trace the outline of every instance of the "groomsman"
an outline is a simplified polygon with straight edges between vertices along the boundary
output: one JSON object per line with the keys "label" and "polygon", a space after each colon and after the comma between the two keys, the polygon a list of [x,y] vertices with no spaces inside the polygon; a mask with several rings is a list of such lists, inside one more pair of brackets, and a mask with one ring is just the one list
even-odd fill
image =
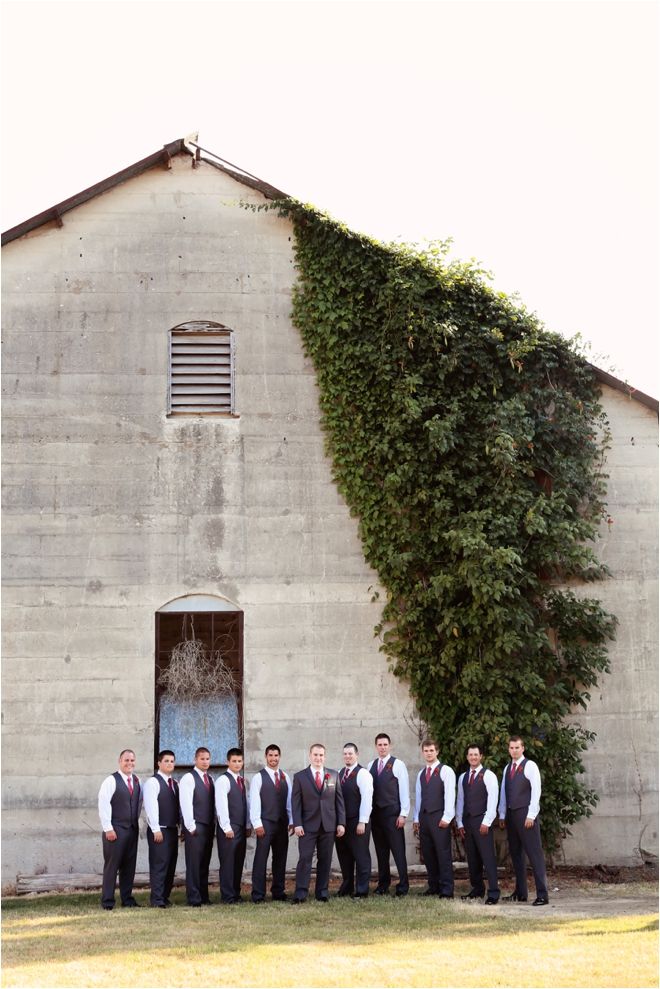
{"label": "groomsman", "polygon": [[354,899],[368,897],[371,871],[371,856],[369,846],[369,841],[371,830],[370,819],[372,807],[374,785],[372,775],[358,764],[359,754],[355,743],[346,743],[343,749],[343,758],[345,767],[340,777],[341,787],[346,813],[346,829],[344,835],[335,839],[335,843],[343,880],[336,897],[350,896]]}
{"label": "groomsman", "polygon": [[460,897],[464,900],[482,899],[485,894],[483,871],[485,867],[488,880],[488,895],[485,905],[495,905],[500,897],[492,824],[497,815],[498,789],[497,778],[493,772],[482,767],[483,750],[479,744],[470,744],[467,748],[467,759],[470,770],[459,777],[456,816],[457,827],[465,841],[471,888],[470,893]]}
{"label": "groomsman", "polygon": [[265,767],[254,776],[250,784],[250,820],[256,836],[256,848],[253,862],[252,881],[252,900],[256,903],[264,902],[266,894],[266,872],[269,853],[272,848],[272,876],[271,891],[273,900],[288,901],[285,891],[285,876],[289,839],[289,834],[294,829],[291,807],[291,788],[287,776],[279,768],[281,753],[279,746],[272,744],[265,749]]}
{"label": "groomsman", "polygon": [[451,825],[455,811],[456,779],[454,770],[438,761],[439,747],[433,739],[427,739],[422,744],[422,752],[426,765],[418,774],[416,782],[416,805],[413,829],[415,834],[419,834],[421,850],[428,874],[428,889],[421,896],[439,895],[440,899],[454,899],[454,880],[451,847]]}
{"label": "groomsman", "polygon": [[209,750],[200,746],[196,751],[194,759],[195,763],[193,770],[180,779],[179,792],[185,847],[186,875],[186,894],[189,907],[198,907],[211,904],[208,890],[209,868],[213,845],[215,817],[215,787],[213,779],[209,772],[211,757]]}
{"label": "groomsman", "polygon": [[239,748],[230,748],[227,753],[228,770],[219,777],[216,786],[217,845],[220,864],[219,872],[221,895],[221,902],[227,904],[236,904],[245,902],[240,894],[242,874],[246,851],[246,840],[251,831],[247,800],[246,783],[240,774],[244,764],[243,751]]}
{"label": "groomsman", "polygon": [[148,822],[147,837],[148,845],[151,894],[150,901],[152,907],[163,908],[172,906],[169,897],[173,886],[178,853],[178,834],[180,815],[178,784],[171,776],[175,766],[175,754],[170,750],[163,750],[158,755],[158,773],[145,781],[144,788],[144,806]]}
{"label": "groomsman", "polygon": [[376,736],[375,742],[378,758],[371,761],[367,768],[373,777],[374,787],[372,818],[372,835],[378,862],[378,883],[375,893],[379,895],[387,895],[391,884],[390,851],[394,858],[399,877],[395,895],[399,897],[407,895],[409,889],[404,828],[410,809],[410,801],[408,771],[404,763],[390,755],[391,743],[389,735],[381,733]]}
{"label": "groomsman", "polygon": [[102,907],[107,910],[112,910],[115,903],[115,889],[118,873],[121,903],[123,907],[140,907],[131,893],[135,874],[139,832],[139,819],[142,807],[142,789],[139,778],[134,774],[135,753],[127,748],[121,752],[118,760],[119,770],[104,780],[99,791],[98,808],[103,834],[102,838],[104,863],[102,890]]}
{"label": "groomsman", "polygon": [[536,887],[536,898],[532,906],[548,905],[547,876],[542,846],[538,816],[540,810],[541,780],[538,765],[524,756],[525,747],[521,737],[516,735],[509,738],[509,751],[512,761],[505,771],[502,779],[499,810],[499,827],[507,829],[510,853],[516,877],[516,889],[504,900],[526,902],[528,898],[526,866],[526,856],[530,859]]}
{"label": "groomsman", "polygon": [[296,871],[296,887],[293,904],[301,904],[307,897],[310,883],[313,853],[317,853],[315,896],[318,901],[327,903],[330,869],[335,835],[340,838],[344,835],[346,819],[344,802],[338,774],[335,770],[323,768],[326,756],[325,746],[316,743],[310,750],[310,765],[304,770],[295,774],[292,791],[292,815],[295,832],[299,839],[299,859]]}

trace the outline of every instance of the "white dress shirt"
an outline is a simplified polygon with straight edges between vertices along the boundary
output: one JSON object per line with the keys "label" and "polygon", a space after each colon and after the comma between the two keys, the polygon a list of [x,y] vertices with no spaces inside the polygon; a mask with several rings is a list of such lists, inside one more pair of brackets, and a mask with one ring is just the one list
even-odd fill
{"label": "white dress shirt", "polygon": [[160,785],[157,777],[161,776],[168,787],[170,778],[159,770],[156,775],[146,780],[143,790],[144,798],[144,807],[148,824],[154,834],[161,829],[159,822],[159,801]]}
{"label": "white dress shirt", "polygon": [[[539,769],[535,762],[528,760],[525,765],[523,771],[524,774],[531,784],[531,793],[530,802],[526,816],[534,821],[540,812],[541,781]],[[503,819],[506,817],[507,803],[505,785],[506,775],[511,772],[511,763],[509,763],[504,772],[501,783],[499,809],[499,817]],[[517,768],[525,757],[523,755],[515,763]]]}
{"label": "white dress shirt", "polygon": [[[410,810],[410,789],[408,773],[406,766],[401,760],[395,758],[391,771],[398,781],[399,795],[399,799],[401,808],[399,816],[408,817]],[[368,763],[367,770],[370,771],[372,766],[380,760],[375,758]],[[383,761],[383,766],[392,757],[388,755]]]}
{"label": "white dress shirt", "polygon": [[[476,776],[483,771],[484,775],[484,782],[487,792],[487,808],[481,823],[487,827],[491,826],[497,814],[498,798],[499,793],[497,779],[495,773],[488,769],[484,770],[480,763],[475,769]],[[463,828],[464,793],[463,782],[466,772],[459,777],[456,810],[456,823],[458,828]],[[468,776],[472,771],[472,767],[468,771]]]}
{"label": "white dress shirt", "polygon": [[[261,791],[263,779],[261,773],[257,773],[250,782],[249,799],[250,818],[252,827],[257,828],[262,827],[261,812]],[[289,825],[293,824],[291,805],[292,783],[290,777],[286,776],[286,781],[288,785],[288,789],[286,807],[287,816]],[[269,775],[274,785],[275,783],[275,771],[266,765],[264,768]],[[280,781],[285,776],[279,768]]]}
{"label": "white dress shirt", "polygon": [[[193,806],[193,797],[195,785],[194,773],[197,773],[203,783],[205,773],[196,766],[195,766],[191,772],[185,774],[179,782],[179,787],[180,809],[184,824],[187,830],[191,832],[196,830],[196,824],[194,819]],[[206,774],[212,779],[208,771]]]}
{"label": "white dress shirt", "polygon": [[[443,765],[439,774],[444,784],[445,808],[441,820],[449,825],[455,816],[456,790],[456,778],[454,770],[447,765]],[[441,764],[437,760],[429,766],[428,763],[418,774],[416,780],[416,802],[414,816],[414,823],[419,823],[419,810],[421,803],[421,778],[429,767],[432,772]]]}
{"label": "white dress shirt", "polygon": [[[221,829],[226,833],[233,830],[229,815],[228,802],[228,796],[230,788],[230,775],[238,782],[239,775],[228,769],[226,774],[222,774],[215,783],[215,797],[216,815]],[[245,827],[247,831],[251,828],[250,817],[250,805],[247,799],[247,783],[241,776],[241,781],[246,793],[246,822]]]}
{"label": "white dress shirt", "polygon": [[[114,830],[111,822],[112,814],[111,798],[116,791],[116,786],[117,782],[113,774],[104,780],[99,791],[98,800],[98,808],[101,824],[104,832],[108,832]],[[140,795],[137,815],[139,820],[142,809],[143,797],[143,789],[140,785]],[[120,771],[118,771],[128,789],[128,781],[130,777],[135,787],[135,779],[133,775],[127,776]]]}
{"label": "white dress shirt", "polygon": [[[372,775],[362,766],[357,773],[356,781],[361,798],[358,821],[361,824],[368,824],[372,810],[374,784]],[[356,766],[350,767],[345,766],[339,775],[341,787],[345,775],[354,773]]]}

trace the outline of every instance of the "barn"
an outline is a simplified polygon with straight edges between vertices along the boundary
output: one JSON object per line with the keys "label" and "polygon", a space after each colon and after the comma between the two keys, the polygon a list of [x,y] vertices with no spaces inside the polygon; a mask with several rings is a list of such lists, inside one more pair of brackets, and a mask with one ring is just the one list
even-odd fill
{"label": "barn", "polygon": [[[229,744],[244,743],[247,775],[259,769],[265,744],[280,744],[285,772],[302,769],[311,742],[325,742],[330,766],[340,765],[342,743],[355,740],[366,762],[377,731],[386,730],[412,773],[419,761],[418,726],[409,692],[390,672],[373,633],[381,608],[373,598],[379,579],[365,562],[356,524],[334,484],[321,430],[316,375],[290,317],[295,273],[292,223],[275,213],[241,210],[238,201],[259,207],[284,193],[206,151],[190,138],[179,140],[4,234],[3,416],[4,448],[3,878],[10,881],[17,872],[98,872],[101,864],[96,792],[124,746],[135,749],[139,775],[151,775],[159,746],[175,747],[181,771],[191,764],[196,744],[207,744],[218,772]],[[598,592],[605,606],[619,615],[619,636],[610,649],[612,671],[579,721],[598,736],[586,759],[588,783],[601,795],[597,813],[576,827],[562,849],[567,863],[641,864],[657,857],[657,401],[598,371],[612,436],[608,457],[610,526],[598,551],[614,575]],[[173,656],[184,643],[197,644],[210,663],[221,663],[232,689],[185,702],[166,689]],[[145,840],[139,867],[146,868]]]}

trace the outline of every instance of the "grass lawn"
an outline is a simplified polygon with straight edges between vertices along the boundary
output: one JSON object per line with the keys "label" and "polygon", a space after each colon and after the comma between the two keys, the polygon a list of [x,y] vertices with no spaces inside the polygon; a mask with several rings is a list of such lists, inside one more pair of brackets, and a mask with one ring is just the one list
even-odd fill
{"label": "grass lawn", "polygon": [[[610,987],[639,989],[658,986],[656,914],[584,918],[556,914],[549,908],[492,908],[413,897],[402,900],[374,898],[361,902],[334,900],[326,906],[312,902],[299,907],[272,904],[192,909],[184,906],[185,895],[177,890],[172,897],[178,907],[165,911],[148,909],[101,911],[98,894],[54,895],[4,900],[3,981],[4,987],[264,987],[530,987]],[[147,904],[148,894],[140,893],[136,899]]]}

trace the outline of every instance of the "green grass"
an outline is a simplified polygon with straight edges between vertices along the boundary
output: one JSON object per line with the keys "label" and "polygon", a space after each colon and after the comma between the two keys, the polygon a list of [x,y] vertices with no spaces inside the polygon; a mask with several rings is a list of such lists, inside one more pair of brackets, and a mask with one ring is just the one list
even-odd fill
{"label": "green grass", "polygon": [[[111,914],[100,909],[98,893],[4,900],[3,983],[5,987],[231,987],[491,987],[657,987],[657,918],[654,914],[592,918],[555,915],[549,910],[491,908],[410,897],[404,900],[374,898],[358,903],[334,900],[326,906],[312,902],[300,907],[268,903],[262,906],[187,908],[182,891],[171,897],[179,906],[168,911],[115,909]],[[148,894],[138,894],[138,901],[148,903]]]}

